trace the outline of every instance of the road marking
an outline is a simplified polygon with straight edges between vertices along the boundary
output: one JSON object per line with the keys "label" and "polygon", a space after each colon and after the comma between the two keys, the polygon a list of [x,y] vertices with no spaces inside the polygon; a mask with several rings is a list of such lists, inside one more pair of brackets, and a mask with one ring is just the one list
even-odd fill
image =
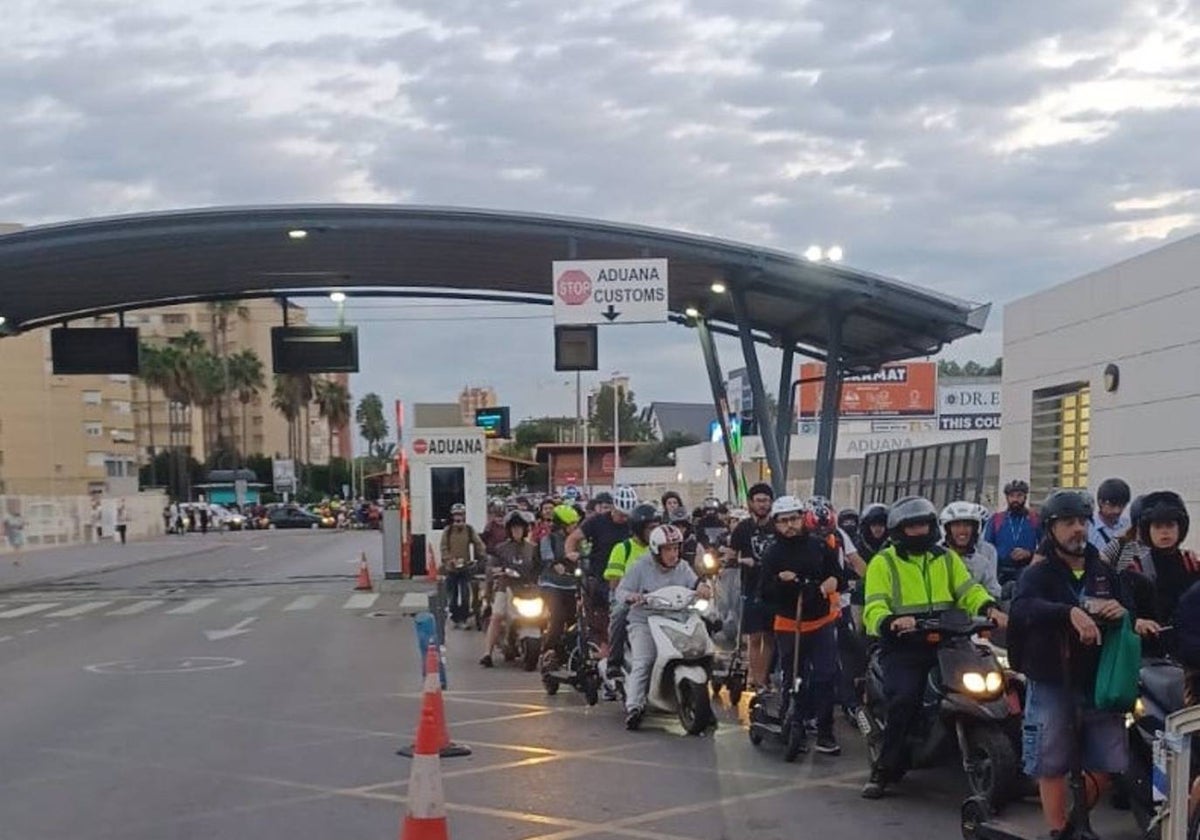
{"label": "road marking", "polygon": [[428,608],[429,603],[427,594],[412,592],[404,594],[400,602],[400,609],[408,610],[415,609],[423,610]]}
{"label": "road marking", "polygon": [[136,602],[128,606],[106,613],[107,616],[125,616],[136,615],[162,605],[167,601],[159,600],[145,600]]}
{"label": "road marking", "polygon": [[166,615],[180,615],[193,614],[213,604],[218,602],[218,598],[196,598],[165,612]]}
{"label": "road marking", "polygon": [[156,660],[137,660],[117,661],[85,666],[85,670],[99,674],[155,674],[184,673],[238,667],[245,664],[244,660],[231,658],[203,656]]}
{"label": "road marking", "polygon": [[0,619],[21,617],[61,606],[61,603],[47,603],[45,604],[33,604],[8,610],[4,612],[0,612]]}
{"label": "road marking", "polygon": [[325,597],[321,595],[303,595],[298,597],[286,606],[284,607],[284,611],[289,611],[308,610],[313,608]]}
{"label": "road marking", "polygon": [[60,618],[73,618],[111,605],[116,602],[110,601],[100,601],[96,602],[88,602],[72,607],[47,614],[47,617]]}
{"label": "road marking", "polygon": [[14,639],[14,637],[10,635],[0,637],[0,643],[8,642]]}
{"label": "road marking", "polygon": [[255,617],[249,617],[239,622],[232,627],[224,630],[208,631],[204,631],[205,636],[211,641],[227,638],[251,632],[247,627],[258,619]]}
{"label": "road marking", "polygon": [[274,596],[251,598],[234,605],[228,609],[231,612],[252,612],[258,610],[270,602]]}
{"label": "road marking", "polygon": [[22,635],[30,635],[34,634],[38,632],[40,628],[33,628],[22,631]]}
{"label": "road marking", "polygon": [[343,606],[343,609],[363,609],[371,607],[379,597],[377,593],[356,593],[349,598]]}

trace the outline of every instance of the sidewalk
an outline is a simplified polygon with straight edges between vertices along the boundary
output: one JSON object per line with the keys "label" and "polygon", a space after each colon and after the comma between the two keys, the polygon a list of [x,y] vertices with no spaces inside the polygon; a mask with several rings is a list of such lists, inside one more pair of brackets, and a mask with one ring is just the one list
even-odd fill
{"label": "sidewalk", "polygon": [[0,591],[26,588],[53,581],[91,574],[168,559],[209,553],[237,543],[238,539],[217,533],[207,535],[196,535],[152,538],[123,545],[109,541],[94,544],[34,549],[0,556]]}

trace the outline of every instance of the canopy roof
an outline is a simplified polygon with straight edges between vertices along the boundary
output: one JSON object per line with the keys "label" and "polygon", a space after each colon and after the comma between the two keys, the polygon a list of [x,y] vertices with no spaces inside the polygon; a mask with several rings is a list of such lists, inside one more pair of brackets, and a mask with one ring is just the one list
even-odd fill
{"label": "canopy roof", "polygon": [[[473,209],[378,205],[318,205],[194,209],[86,220],[28,228],[0,236],[0,315],[6,319],[5,329],[21,331],[92,315],[181,302],[324,293],[338,288],[352,294],[384,294],[551,303],[551,262],[558,259],[668,258],[672,319],[684,323],[689,306],[698,309],[721,333],[737,326],[730,295],[712,292],[714,281],[745,291],[746,315],[758,341],[795,345],[800,353],[823,359],[832,312],[844,313],[842,361],[853,369],[940,351],[944,344],[983,329],[990,308],[836,264],[811,262],[789,253],[685,233],[583,219]],[[290,238],[291,230],[306,230],[305,238]]]}

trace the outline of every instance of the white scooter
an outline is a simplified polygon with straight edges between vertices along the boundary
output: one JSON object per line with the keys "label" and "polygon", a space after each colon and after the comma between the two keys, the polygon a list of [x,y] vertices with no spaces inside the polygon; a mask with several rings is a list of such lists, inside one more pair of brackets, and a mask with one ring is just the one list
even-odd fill
{"label": "white scooter", "polygon": [[[667,586],[646,594],[641,605],[649,613],[648,622],[656,653],[650,676],[647,704],[648,709],[677,714],[680,723],[689,734],[698,735],[716,723],[710,704],[709,683],[716,650],[702,616],[711,606],[707,599],[699,598],[695,590],[681,586]],[[628,684],[632,654],[627,648],[624,664],[623,684]]]}

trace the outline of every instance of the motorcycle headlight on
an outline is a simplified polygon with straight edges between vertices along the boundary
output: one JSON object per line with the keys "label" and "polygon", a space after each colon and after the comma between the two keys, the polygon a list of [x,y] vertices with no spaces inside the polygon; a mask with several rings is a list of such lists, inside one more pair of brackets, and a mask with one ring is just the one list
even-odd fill
{"label": "motorcycle headlight on", "polygon": [[963,672],[961,679],[963,689],[968,693],[982,695],[991,695],[998,694],[1003,686],[1003,677],[1001,673],[996,671],[991,671],[986,673],[972,672]]}
{"label": "motorcycle headlight on", "polygon": [[702,556],[702,565],[706,571],[711,571],[715,570],[717,565],[716,560],[712,552],[706,551]]}
{"label": "motorcycle headlight on", "polygon": [[707,612],[710,606],[710,602],[706,599],[700,598],[693,603],[692,608],[696,611],[702,613]]}
{"label": "motorcycle headlight on", "polygon": [[524,618],[536,618],[542,615],[544,608],[544,602],[541,597],[529,598],[517,598],[513,597],[513,604],[518,614]]}

